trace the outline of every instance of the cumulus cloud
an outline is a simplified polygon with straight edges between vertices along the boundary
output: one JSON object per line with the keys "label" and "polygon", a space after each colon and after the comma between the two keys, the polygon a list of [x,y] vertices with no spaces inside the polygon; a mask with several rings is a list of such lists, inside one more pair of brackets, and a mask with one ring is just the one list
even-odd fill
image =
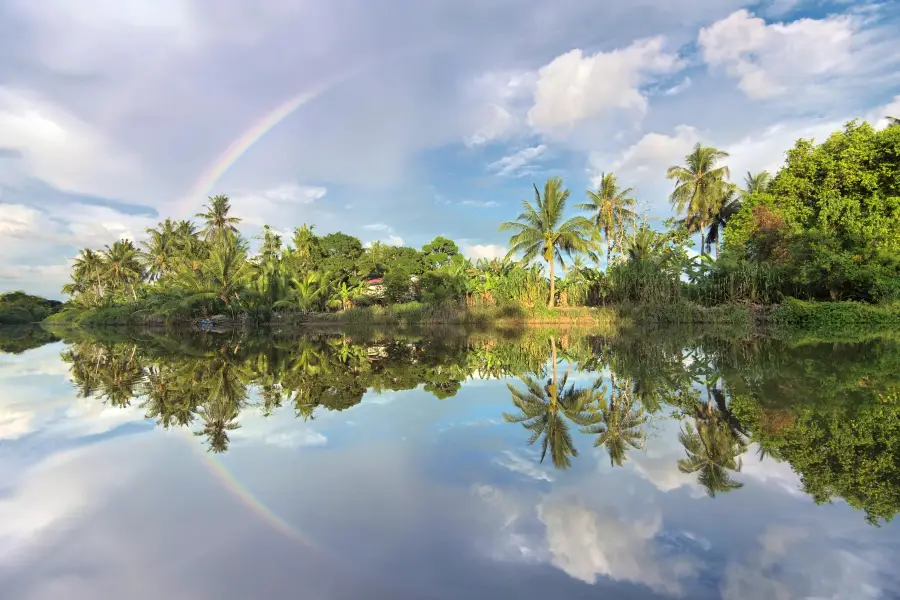
{"label": "cumulus cloud", "polygon": [[240,217],[244,224],[258,226],[294,221],[300,215],[300,211],[305,209],[314,202],[322,199],[327,193],[327,188],[320,186],[309,186],[294,184],[284,184],[260,191],[244,191],[230,194],[233,215]]}
{"label": "cumulus cloud", "polygon": [[547,541],[552,563],[572,577],[590,583],[596,583],[598,577],[608,577],[617,581],[627,581],[647,586],[657,592],[676,595],[681,594],[683,581],[695,575],[699,566],[691,557],[667,555],[655,544],[654,539],[661,531],[662,522],[658,516],[629,522],[612,511],[598,512],[579,505],[560,501],[549,501],[538,506],[538,516],[546,527]]}
{"label": "cumulus cloud", "polygon": [[527,71],[502,71],[485,73],[475,78],[466,91],[466,95],[474,106],[471,114],[469,128],[472,132],[464,137],[464,144],[470,147],[506,139],[520,133],[524,125],[524,115],[534,94],[534,88],[537,78],[535,73]]}
{"label": "cumulus cloud", "polygon": [[467,244],[462,247],[463,254],[474,261],[481,259],[486,259],[503,258],[507,253],[507,247],[497,244]]}
{"label": "cumulus cloud", "polygon": [[39,97],[35,93],[7,87],[0,87],[0,147],[14,151],[14,158],[0,158],[0,161],[12,160],[20,164],[24,175],[42,180],[62,190],[79,193],[114,196],[132,192],[135,187],[140,187],[143,177],[139,160],[105,137],[100,131],[55,105]]}
{"label": "cumulus cloud", "polygon": [[510,155],[504,157],[490,164],[488,168],[500,176],[510,176],[519,177],[533,173],[532,164],[540,158],[545,153],[547,148],[545,144],[541,144],[536,146],[524,148]]}
{"label": "cumulus cloud", "polygon": [[535,102],[528,114],[529,123],[541,131],[569,125],[587,118],[602,116],[618,109],[626,110],[641,115],[648,109],[646,94],[641,89],[653,76],[675,72],[682,67],[682,61],[674,54],[664,51],[665,37],[659,36],[634,42],[626,48],[585,56],[579,48],[558,57],[538,71],[539,77],[536,86]]}
{"label": "cumulus cloud", "polygon": [[[834,86],[836,77],[854,80],[885,66],[885,59],[896,62],[897,42],[881,42],[877,36],[885,34],[868,29],[865,17],[853,14],[840,14],[821,19],[804,18],[788,23],[768,23],[743,9],[701,30],[698,38],[703,59],[710,67],[721,70],[738,81],[738,87],[752,99],[766,99],[804,90],[808,93],[817,86]],[[893,58],[883,55],[884,51],[895,53]]]}

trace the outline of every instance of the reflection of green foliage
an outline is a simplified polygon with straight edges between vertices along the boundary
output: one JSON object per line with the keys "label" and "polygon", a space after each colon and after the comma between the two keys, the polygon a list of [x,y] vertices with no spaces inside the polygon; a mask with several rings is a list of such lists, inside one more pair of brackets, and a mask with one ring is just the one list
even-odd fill
{"label": "reflection of green foliage", "polygon": [[[694,330],[622,331],[615,335],[537,330],[490,333],[448,329],[433,333],[363,331],[335,333],[245,332],[199,335],[113,330],[59,332],[69,345],[63,353],[79,395],[98,398],[120,407],[138,401],[145,414],[163,427],[192,427],[216,453],[227,450],[229,432],[238,426],[240,413],[252,408],[266,415],[286,409],[307,420],[324,410],[351,410],[369,392],[423,389],[440,399],[452,397],[468,378],[520,378],[522,385],[509,387],[517,412],[503,416],[507,421],[521,423],[555,466],[566,469],[578,455],[574,430],[590,436],[595,445],[604,446],[614,466],[644,446],[644,427],[655,419],[686,419],[678,435],[687,455],[677,463],[681,470],[693,473],[712,496],[741,487],[733,474],[741,469],[741,455],[750,449],[769,460],[786,460],[801,478],[804,490],[820,503],[839,497],[866,513],[870,523],[890,519],[900,508],[900,342],[891,334],[852,342],[823,344]],[[595,373],[595,384],[584,389],[570,383],[569,372]],[[609,370],[609,382],[599,376]]]}
{"label": "reflection of green foliage", "polygon": [[0,327],[0,352],[10,354],[19,354],[28,350],[59,341],[58,337],[39,326],[33,325],[20,325],[18,326],[8,326]]}

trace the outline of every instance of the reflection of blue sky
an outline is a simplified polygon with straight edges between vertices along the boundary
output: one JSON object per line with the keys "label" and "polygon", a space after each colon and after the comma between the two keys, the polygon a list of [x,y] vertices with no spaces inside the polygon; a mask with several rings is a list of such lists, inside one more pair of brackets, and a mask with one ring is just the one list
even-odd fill
{"label": "reflection of blue sky", "polygon": [[520,426],[503,423],[499,415],[513,409],[504,381],[467,382],[455,397],[439,401],[421,389],[366,396],[361,404],[341,412],[321,411],[308,423],[294,418],[290,405],[266,419],[252,409],[244,413],[229,452],[219,458],[238,482],[258,496],[269,508],[324,549],[314,551],[277,531],[215,479],[195,450],[200,438],[168,435],[156,427],[149,435],[140,409],[110,409],[95,399],[76,399],[55,345],[0,360],[4,490],[0,496],[0,586],[6,598],[136,599],[170,597],[227,600],[250,597],[351,597],[434,598],[478,597],[655,598],[874,598],[898,588],[890,569],[898,554],[895,526],[868,527],[861,514],[842,503],[817,507],[801,492],[788,466],[744,456],[743,489],[711,499],[674,464],[684,454],[677,441],[678,421],[658,421],[645,451],[632,451],[623,468],[611,468],[604,450],[593,450],[591,438],[574,434],[581,455],[565,473],[538,463],[536,449],[526,446],[527,433]]}

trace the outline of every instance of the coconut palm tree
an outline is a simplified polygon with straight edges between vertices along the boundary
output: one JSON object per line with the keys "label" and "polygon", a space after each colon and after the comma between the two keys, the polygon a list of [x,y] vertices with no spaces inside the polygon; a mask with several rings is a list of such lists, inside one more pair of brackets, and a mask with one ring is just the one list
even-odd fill
{"label": "coconut palm tree", "polygon": [[103,293],[102,280],[102,276],[104,269],[104,255],[87,248],[81,250],[79,254],[74,261],[73,266],[73,291],[78,291],[90,288],[93,288],[98,297],[102,297]]}
{"label": "coconut palm tree", "polygon": [[568,256],[578,252],[590,252],[594,248],[591,232],[593,224],[581,215],[563,221],[566,203],[570,192],[563,187],[563,180],[557,176],[546,181],[543,197],[535,184],[535,204],[522,201],[523,211],[515,221],[502,223],[499,231],[513,230],[517,232],[509,240],[510,248],[507,258],[517,253],[523,254],[519,264],[527,263],[539,256],[549,264],[550,295],[548,306],[553,308],[555,301],[555,278],[554,265],[557,260],[563,263],[563,252]]}
{"label": "coconut palm tree", "polygon": [[565,469],[571,466],[570,456],[579,456],[569,432],[569,422],[586,427],[596,422],[597,416],[592,403],[593,396],[571,386],[567,386],[568,369],[561,379],[557,375],[557,364],[556,339],[551,337],[551,347],[552,377],[543,386],[533,377],[527,374],[520,379],[525,385],[524,391],[507,383],[515,405],[519,410],[518,414],[503,413],[503,420],[510,423],[521,423],[525,429],[532,431],[528,442],[529,446],[541,439],[541,452],[540,461],[542,463],[549,449],[553,465],[559,469]]}
{"label": "coconut palm tree", "polygon": [[293,308],[305,312],[309,312],[321,306],[323,302],[327,301],[328,292],[327,275],[315,271],[307,273],[303,278],[292,280],[292,288],[285,299],[278,301],[273,305],[277,308]]}
{"label": "coconut palm tree", "polygon": [[178,255],[176,224],[168,218],[156,228],[147,228],[146,232],[149,236],[148,240],[142,243],[144,247],[143,259],[148,273],[149,281],[157,280],[171,270]]}
{"label": "coconut palm tree", "polygon": [[175,287],[183,292],[181,296],[168,303],[164,308],[164,312],[172,312],[186,309],[198,304],[214,305],[218,300],[231,310],[233,318],[235,305],[240,303],[241,294],[248,293],[247,288],[252,271],[252,265],[247,260],[247,245],[236,237],[231,237],[229,242],[218,245],[213,248],[207,260],[203,261],[198,270],[182,270],[176,275]]}
{"label": "coconut palm tree", "polygon": [[637,409],[627,395],[627,391],[632,385],[629,378],[623,388],[619,388],[614,385],[610,398],[606,399],[602,379],[595,383],[594,388],[603,392],[596,396],[599,406],[599,420],[580,430],[584,433],[596,435],[594,447],[605,447],[609,456],[611,466],[621,466],[626,459],[626,454],[629,447],[636,449],[642,449],[645,435],[641,428],[648,418],[644,411]]}
{"label": "coconut palm tree", "polygon": [[220,238],[229,233],[233,234],[237,232],[236,225],[241,222],[240,218],[229,216],[230,206],[229,198],[224,195],[218,195],[209,198],[210,203],[204,206],[207,212],[195,214],[197,217],[204,219],[205,227],[200,233],[207,241]]}
{"label": "coconut palm tree", "polygon": [[745,444],[731,432],[727,425],[719,419],[716,413],[709,414],[705,409],[697,409],[695,417],[695,426],[689,422],[685,424],[679,434],[679,441],[685,449],[687,457],[678,461],[678,469],[684,473],[698,473],[698,481],[706,490],[710,497],[740,488],[743,484],[732,479],[729,471],[740,472],[742,463],[739,457],[746,449]]}
{"label": "coconut palm tree", "polygon": [[634,209],[636,201],[632,196],[633,188],[620,189],[617,184],[615,176],[611,173],[603,173],[599,184],[597,192],[586,190],[589,202],[577,205],[577,208],[593,213],[592,219],[597,230],[603,234],[607,245],[607,268],[609,270],[612,247],[621,247],[621,242],[627,226],[635,222],[636,216]]}
{"label": "coconut palm tree", "polygon": [[[729,220],[738,213],[741,207],[741,195],[735,186],[730,186],[728,192],[719,198],[716,205],[710,210],[710,214],[708,226],[708,230],[705,241],[707,247],[714,245],[716,259],[719,255],[719,245],[721,234],[724,230]],[[759,176],[767,175],[764,170]],[[769,185],[765,182],[762,186]]]}
{"label": "coconut palm tree", "polygon": [[107,244],[104,254],[102,277],[113,286],[122,289],[130,288],[133,298],[137,299],[135,287],[143,278],[144,274],[143,268],[140,262],[140,253],[130,240],[117,240],[111,247]]}
{"label": "coconut palm tree", "polygon": [[671,166],[667,172],[667,178],[675,180],[676,186],[670,196],[670,201],[679,213],[685,213],[687,218],[695,218],[697,230],[700,234],[700,248],[701,254],[704,246],[703,236],[706,225],[709,221],[712,208],[720,202],[720,198],[727,193],[728,188],[726,179],[731,175],[728,166],[717,166],[721,160],[728,157],[728,153],[712,147],[705,147],[698,143],[690,154],[685,157],[686,166]]}
{"label": "coconut palm tree", "polygon": [[772,181],[772,176],[765,170],[754,175],[752,172],[748,171],[745,176],[745,187],[739,192],[745,197],[755,193],[762,193],[767,191]]}

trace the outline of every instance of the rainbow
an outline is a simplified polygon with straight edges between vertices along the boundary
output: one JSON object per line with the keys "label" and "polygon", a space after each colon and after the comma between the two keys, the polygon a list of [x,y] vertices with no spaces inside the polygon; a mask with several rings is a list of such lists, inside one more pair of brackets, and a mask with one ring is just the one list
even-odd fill
{"label": "rainbow", "polygon": [[255,514],[274,529],[287,537],[313,549],[322,551],[321,547],[311,538],[276,514],[270,509],[249,490],[240,483],[227,469],[216,455],[206,452],[195,436],[187,430],[179,429],[180,435],[197,455],[221,484],[232,493],[247,507]]}
{"label": "rainbow", "polygon": [[218,181],[238,160],[251,147],[282,121],[294,112],[349,77],[353,73],[346,73],[341,76],[332,78],[309,90],[299,93],[265,114],[263,118],[233,141],[195,183],[184,202],[195,202],[210,195],[213,187]]}

